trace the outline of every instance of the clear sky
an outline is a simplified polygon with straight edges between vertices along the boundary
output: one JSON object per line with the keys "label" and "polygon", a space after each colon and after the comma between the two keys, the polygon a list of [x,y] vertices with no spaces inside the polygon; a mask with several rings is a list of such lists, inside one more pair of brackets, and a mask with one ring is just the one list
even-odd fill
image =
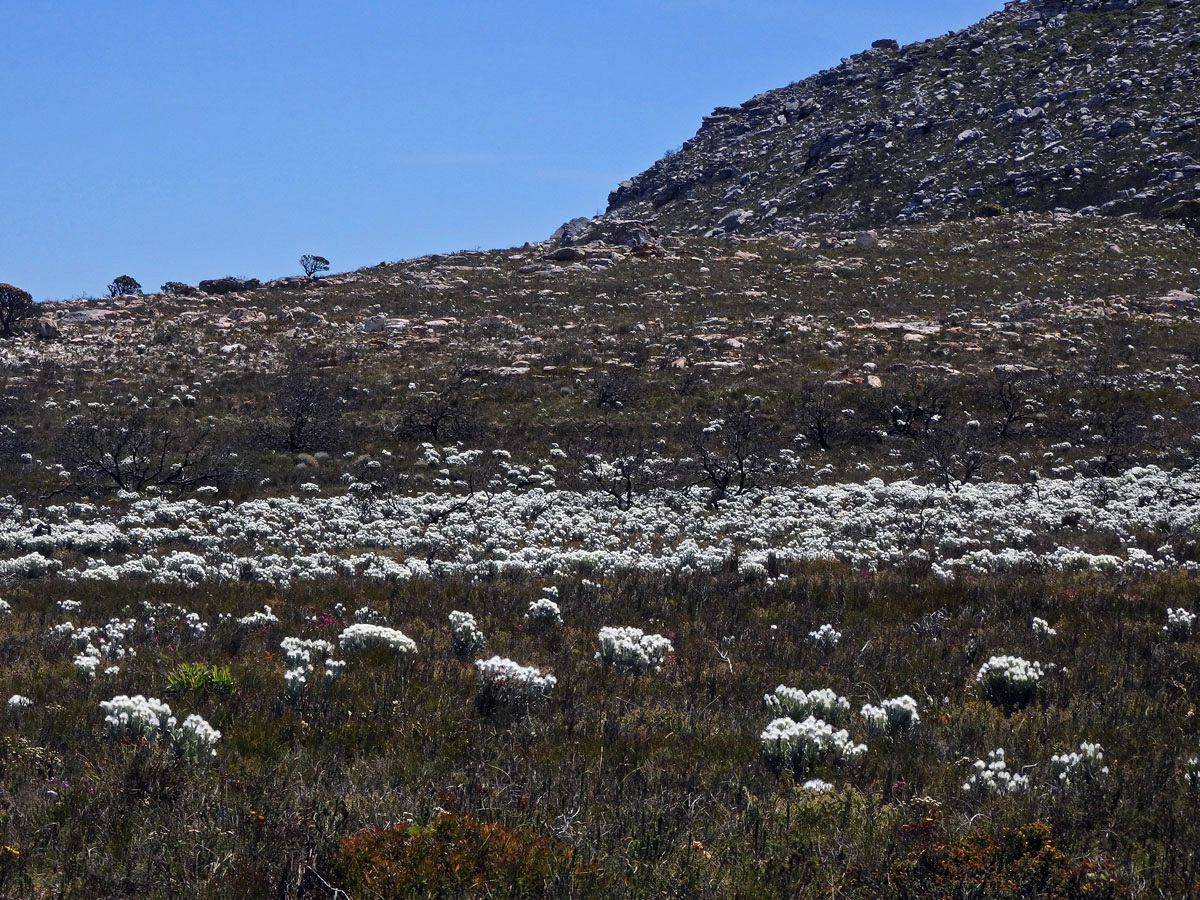
{"label": "clear sky", "polygon": [[510,246],[545,237],[566,219],[603,210],[609,190],[694,134],[704,113],[807,76],[886,36],[908,43],[968,25],[1001,5],[1002,0],[599,0],[590,3],[496,0],[188,1],[0,0],[0,113],[0,280],[24,287],[40,300],[100,295],[115,275],[130,274],[151,291],[167,280],[191,281],[228,274],[268,278],[297,273],[300,253],[324,254],[336,271],[433,252]]}

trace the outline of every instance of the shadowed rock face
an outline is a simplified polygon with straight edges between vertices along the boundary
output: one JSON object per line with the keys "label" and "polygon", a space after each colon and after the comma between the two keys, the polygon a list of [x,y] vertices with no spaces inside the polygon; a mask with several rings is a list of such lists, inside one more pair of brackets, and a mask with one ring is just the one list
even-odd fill
{"label": "shadowed rock face", "polygon": [[[1200,5],[1182,0],[1036,0],[1013,4],[962,31],[902,47],[885,38],[836,67],[732,107],[717,107],[683,148],[613,190],[604,221],[635,221],[664,233],[750,236],[824,228],[857,229],[1017,210],[1156,215],[1200,196],[1200,175]],[[577,222],[572,234],[588,233]]]}

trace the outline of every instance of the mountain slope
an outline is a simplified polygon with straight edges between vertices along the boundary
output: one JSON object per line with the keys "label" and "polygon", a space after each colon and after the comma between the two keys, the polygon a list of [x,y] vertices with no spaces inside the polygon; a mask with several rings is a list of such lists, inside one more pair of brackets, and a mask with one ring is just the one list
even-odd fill
{"label": "mountain slope", "polygon": [[884,39],[833,68],[789,86],[753,97],[738,107],[718,107],[681,149],[620,186],[610,196],[606,220],[639,220],[671,233],[759,235],[819,228],[862,228],[1017,209],[1157,214],[1200,196],[1200,6],[1178,0],[1035,0],[1012,4],[963,31],[902,47]]}

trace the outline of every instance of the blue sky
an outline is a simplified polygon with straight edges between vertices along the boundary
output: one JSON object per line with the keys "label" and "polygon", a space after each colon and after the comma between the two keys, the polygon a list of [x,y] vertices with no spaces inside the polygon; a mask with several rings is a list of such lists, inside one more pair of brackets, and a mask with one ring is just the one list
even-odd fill
{"label": "blue sky", "polygon": [[609,190],[694,134],[705,113],[807,76],[885,36],[908,42],[966,26],[999,6],[1002,0],[827,0],[642,0],[638,2],[429,2],[194,0],[186,3],[89,0],[0,0],[0,32],[7,36],[0,60],[0,174],[0,280],[21,285],[41,300],[99,294],[115,275],[130,274],[150,290],[167,280],[191,281],[227,274],[268,278],[297,273],[300,253],[325,254],[336,271],[433,252],[510,246],[545,237],[565,219],[602,210]]}

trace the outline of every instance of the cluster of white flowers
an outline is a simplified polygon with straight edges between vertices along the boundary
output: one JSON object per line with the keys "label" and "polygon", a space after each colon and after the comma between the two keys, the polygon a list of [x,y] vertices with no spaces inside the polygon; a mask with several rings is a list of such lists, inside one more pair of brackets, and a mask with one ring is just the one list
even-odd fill
{"label": "cluster of white flowers", "polygon": [[1167,608],[1167,623],[1162,629],[1169,639],[1177,641],[1185,641],[1192,635],[1197,617],[1196,614],[1182,608]]}
{"label": "cluster of white flowers", "polygon": [[1057,631],[1052,627],[1048,621],[1039,617],[1034,617],[1032,621],[1032,631],[1035,636],[1041,638],[1049,638],[1057,635]]}
{"label": "cluster of white flowers", "polygon": [[661,635],[647,634],[635,627],[616,627],[606,626],[601,628],[598,636],[600,649],[596,658],[623,671],[635,674],[660,671],[666,658],[674,649],[670,641]]}
{"label": "cluster of white flowers", "polygon": [[84,651],[74,657],[73,663],[80,676],[86,680],[95,680],[101,661],[100,650],[93,645],[89,644]]}
{"label": "cluster of white flowers", "polygon": [[325,682],[328,686],[340,678],[344,673],[347,665],[345,660],[326,659],[325,664]]}
{"label": "cluster of white flowers", "polygon": [[82,604],[79,600],[58,600],[56,606],[58,611],[63,613],[74,614],[81,612]]}
{"label": "cluster of white flowers", "polygon": [[[356,610],[354,614],[354,621],[357,623],[375,625],[386,625],[386,620],[385,616],[369,606],[363,606]],[[341,603],[337,605],[341,608]]]}
{"label": "cluster of white flowers", "polygon": [[[102,627],[93,625],[76,627],[70,621],[51,627],[50,639],[66,641],[82,648],[72,661],[80,675],[87,680],[94,680],[102,662],[106,660],[115,663],[127,656],[135,656],[137,652],[124,646],[139,625],[136,619],[121,620],[114,618]],[[104,670],[104,674],[113,675],[119,671],[119,666],[111,665]]]}
{"label": "cluster of white flowers", "polygon": [[889,736],[896,737],[911,733],[920,723],[916,700],[907,694],[896,698],[884,699],[879,706],[867,704],[862,707],[861,714],[865,720],[868,732],[872,734],[885,733]]}
{"label": "cluster of white flowers", "polygon": [[116,737],[143,737],[154,742],[162,734],[174,727],[176,721],[168,704],[159,700],[138,695],[132,697],[125,695],[118,695],[108,701],[101,702],[100,707],[106,712],[105,723],[110,734]]}
{"label": "cluster of white flowers", "polygon": [[524,616],[525,623],[531,630],[548,630],[561,627],[563,622],[559,605],[549,597],[543,597],[531,602]]}
{"label": "cluster of white flowers", "polygon": [[832,689],[826,688],[806,692],[800,689],[779,685],[773,694],[764,694],[764,700],[769,708],[780,712],[796,720],[813,717],[835,724],[845,723],[849,719],[850,705],[846,697],[838,696]]}
{"label": "cluster of white flowers", "polygon": [[846,730],[835,730],[832,725],[811,716],[799,722],[787,717],[777,718],[769,724],[760,736],[765,757],[774,765],[790,767],[798,773],[805,773],[825,760],[835,763],[855,760],[867,751],[865,744],[854,744]]}
{"label": "cluster of white flowers", "polygon": [[1103,764],[1103,748],[1097,743],[1082,742],[1078,752],[1068,752],[1051,756],[1051,768],[1056,774],[1060,785],[1065,788],[1084,783],[1094,783],[1109,775],[1109,768]]}
{"label": "cluster of white flowers", "polygon": [[208,760],[216,755],[215,745],[222,735],[197,714],[189,715],[181,725],[176,728],[176,720],[168,704],[159,700],[138,695],[133,696],[119,695],[110,700],[101,702],[100,706],[106,713],[104,721],[110,735],[119,738],[142,738],[155,743],[162,734],[168,736],[174,751],[183,758],[194,763]]}
{"label": "cluster of white flowers", "polygon": [[1045,673],[1042,665],[1016,656],[992,656],[979,670],[976,677],[985,698],[996,705],[1009,709],[1019,708],[1031,702],[1036,695],[1039,683]]}
{"label": "cluster of white flowers", "polygon": [[1186,761],[1183,774],[1183,779],[1188,788],[1192,790],[1200,791],[1200,756],[1193,756]]}
{"label": "cluster of white flowers", "polygon": [[377,648],[385,648],[400,656],[415,654],[417,650],[416,643],[398,630],[389,627],[364,623],[356,623],[346,628],[339,637],[339,644],[344,654],[354,654],[371,651]]}
{"label": "cluster of white flowers", "polygon": [[188,716],[178,728],[171,729],[172,748],[180,756],[191,763],[199,763],[211,760],[218,755],[215,746],[221,736],[221,732],[215,729],[204,719],[198,715],[194,714]]}
{"label": "cluster of white flowers", "polygon": [[239,618],[237,621],[239,625],[246,627],[267,627],[275,624],[279,621],[278,617],[273,614],[270,605],[264,605],[264,610]]}
{"label": "cluster of white flowers", "polygon": [[203,622],[199,614],[194,612],[189,612],[184,616],[183,623],[184,634],[190,639],[197,640],[204,637],[208,631],[208,627],[207,623]]}
{"label": "cluster of white flowers", "polygon": [[[291,581],[353,577],[387,582],[432,576],[489,576],[504,571],[544,578],[571,577],[584,562],[603,577],[633,570],[665,574],[717,572],[727,563],[730,543],[749,547],[740,560],[749,569],[795,561],[834,560],[874,571],[912,558],[912,530],[918,521],[926,536],[918,551],[936,577],[948,579],[1038,565],[1050,571],[1084,570],[1131,574],[1200,569],[1200,564],[1175,559],[1171,536],[1200,528],[1200,508],[1170,499],[1200,489],[1200,473],[1143,467],[1100,481],[1082,476],[1039,480],[1035,491],[1026,484],[980,481],[952,491],[904,480],[806,486],[728,499],[717,511],[708,511],[701,497],[669,505],[653,494],[622,510],[603,492],[547,491],[544,485],[526,491],[513,482],[448,503],[444,492],[393,498],[385,515],[350,496],[287,498],[243,502],[147,497],[115,512],[86,502],[63,510],[50,534],[41,533],[28,516],[14,515],[0,522],[0,581],[59,573],[66,581],[137,578],[161,584],[193,584],[203,581],[259,581],[282,585]],[[1095,535],[1126,548],[1121,554],[1092,552]],[[1155,551],[1142,551],[1137,543],[1146,534],[1163,537]],[[84,558],[80,565],[65,565],[57,555],[64,550]],[[387,548],[387,552],[362,552],[362,547]],[[1059,544],[1045,544],[1049,532]]]}
{"label": "cluster of white flowers", "polygon": [[313,659],[327,658],[334,650],[333,644],[321,639],[302,639],[291,637],[285,637],[280,644],[285,656],[285,667],[284,680],[288,699],[297,700],[303,692],[313,671]]}
{"label": "cluster of white flowers", "polygon": [[17,694],[13,694],[7,701],[10,710],[18,710],[30,707],[34,704],[31,698]]}
{"label": "cluster of white flowers", "polygon": [[11,614],[12,610],[11,605],[6,601],[0,599],[0,616],[6,616]]}
{"label": "cluster of white flowers", "polygon": [[485,642],[484,636],[472,614],[462,611],[454,610],[449,615],[452,650],[456,656],[464,659],[481,650]]}
{"label": "cluster of white flowers", "polygon": [[962,786],[964,791],[979,796],[1005,796],[1029,788],[1029,778],[1019,773],[1013,773],[1008,769],[1003,748],[989,752],[987,761],[977,759],[974,764],[974,772]]}
{"label": "cluster of white flowers", "polygon": [[823,624],[816,630],[808,633],[810,640],[818,646],[826,650],[831,649],[837,645],[842,638],[842,634],[836,630],[829,624]]}
{"label": "cluster of white flowers", "polygon": [[557,683],[555,676],[541,673],[540,669],[520,665],[512,660],[495,656],[487,660],[477,660],[475,664],[477,671],[477,685],[481,695],[493,701],[514,705],[530,704],[547,698]]}

